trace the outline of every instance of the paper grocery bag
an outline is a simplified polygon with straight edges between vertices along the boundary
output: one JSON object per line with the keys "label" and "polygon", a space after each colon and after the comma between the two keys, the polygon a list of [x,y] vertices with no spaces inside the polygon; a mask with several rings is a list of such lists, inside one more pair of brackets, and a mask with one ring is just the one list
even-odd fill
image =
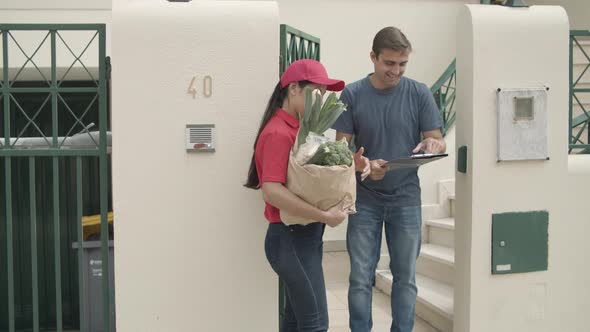
{"label": "paper grocery bag", "polygon": [[[322,166],[310,164],[303,165],[299,165],[295,159],[292,151],[291,153],[288,168],[286,186],[289,190],[310,204],[322,210],[327,210],[342,201],[345,209],[349,214],[356,213],[355,203],[356,199],[356,182],[354,161],[351,166],[339,165],[341,166]],[[304,218],[281,210],[280,213],[282,222],[286,224],[301,224],[305,225],[317,221]]]}

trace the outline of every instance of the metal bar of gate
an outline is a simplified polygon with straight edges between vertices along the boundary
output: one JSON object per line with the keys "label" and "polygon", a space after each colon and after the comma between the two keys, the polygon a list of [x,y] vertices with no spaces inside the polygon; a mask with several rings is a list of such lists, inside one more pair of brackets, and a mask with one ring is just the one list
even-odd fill
{"label": "metal bar of gate", "polygon": [[29,159],[29,187],[31,226],[31,241],[32,275],[33,316],[33,332],[39,332],[40,327],[39,320],[39,291],[38,268],[37,239],[37,221],[36,198],[36,178],[35,169],[36,171],[35,157],[30,156]]}
{"label": "metal bar of gate", "polygon": [[103,319],[105,331],[110,331],[111,326],[110,307],[112,306],[110,293],[109,286],[109,241],[108,222],[107,218],[108,212],[108,175],[107,142],[106,136],[107,128],[107,107],[106,84],[106,53],[106,39],[105,26],[103,25],[98,28],[99,34],[99,59],[103,59],[99,63],[99,120],[100,144],[99,148],[100,152],[99,158],[100,178],[100,203],[101,225],[101,242],[102,264],[103,280],[102,278],[103,293]]}
{"label": "metal bar of gate", "polygon": [[79,284],[80,320],[80,332],[86,332],[86,318],[83,304],[87,301],[83,287],[81,286],[86,284],[84,271],[85,265],[83,247],[83,231],[81,222],[83,213],[82,200],[82,157],[78,156],[76,159],[76,214],[77,225],[78,261],[78,280]]}

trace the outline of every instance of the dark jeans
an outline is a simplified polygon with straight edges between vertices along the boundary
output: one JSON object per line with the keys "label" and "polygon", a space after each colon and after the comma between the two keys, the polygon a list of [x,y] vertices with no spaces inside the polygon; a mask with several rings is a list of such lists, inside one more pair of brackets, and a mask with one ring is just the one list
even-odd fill
{"label": "dark jeans", "polygon": [[329,321],[328,316],[325,285],[322,266],[322,251],[323,247],[322,238],[325,225],[320,223],[313,223],[306,226],[296,225],[288,226],[281,223],[270,223],[268,229],[265,241],[265,252],[270,265],[283,281],[286,289],[286,304],[284,320],[282,324],[284,332],[324,332],[328,330]]}

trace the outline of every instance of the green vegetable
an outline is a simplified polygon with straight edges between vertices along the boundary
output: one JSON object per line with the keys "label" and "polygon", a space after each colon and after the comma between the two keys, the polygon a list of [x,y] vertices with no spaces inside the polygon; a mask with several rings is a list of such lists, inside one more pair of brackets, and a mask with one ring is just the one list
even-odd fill
{"label": "green vegetable", "polygon": [[306,139],[310,132],[313,132],[321,136],[326,130],[330,128],[342,113],[346,110],[346,106],[337,98],[335,93],[331,92],[324,103],[321,93],[318,89],[312,90],[306,87],[304,91],[305,95],[304,115],[300,117],[300,127],[298,135],[298,143],[297,148],[306,142]]}
{"label": "green vegetable", "polygon": [[323,166],[327,166],[342,165],[351,166],[353,157],[351,152],[348,147],[346,140],[343,140],[339,142],[327,142],[322,144],[319,148],[315,155],[309,160],[308,164],[314,164]]}

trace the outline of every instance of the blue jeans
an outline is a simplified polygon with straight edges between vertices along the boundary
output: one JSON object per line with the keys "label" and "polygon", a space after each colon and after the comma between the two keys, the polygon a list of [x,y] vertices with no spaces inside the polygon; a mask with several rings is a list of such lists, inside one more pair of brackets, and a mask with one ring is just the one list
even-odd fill
{"label": "blue jeans", "polygon": [[265,252],[270,265],[283,281],[286,289],[286,303],[284,320],[281,324],[284,332],[324,332],[328,330],[329,323],[326,296],[326,291],[322,266],[323,245],[322,238],[325,224],[313,223],[306,226],[297,225],[287,226],[281,223],[270,223],[268,229],[265,241]]}
{"label": "blue jeans", "polygon": [[349,216],[347,232],[347,248],[350,258],[351,268],[348,297],[350,317],[349,323],[352,332],[370,332],[372,327],[372,287],[374,283],[375,271],[380,255],[382,231],[385,225],[385,234],[390,257],[390,267],[393,277],[391,303],[392,317],[391,332],[411,332],[414,324],[414,315],[417,292],[415,279],[416,261],[419,254],[421,243],[421,206],[405,207],[387,207],[368,204],[356,201],[357,214]]}

